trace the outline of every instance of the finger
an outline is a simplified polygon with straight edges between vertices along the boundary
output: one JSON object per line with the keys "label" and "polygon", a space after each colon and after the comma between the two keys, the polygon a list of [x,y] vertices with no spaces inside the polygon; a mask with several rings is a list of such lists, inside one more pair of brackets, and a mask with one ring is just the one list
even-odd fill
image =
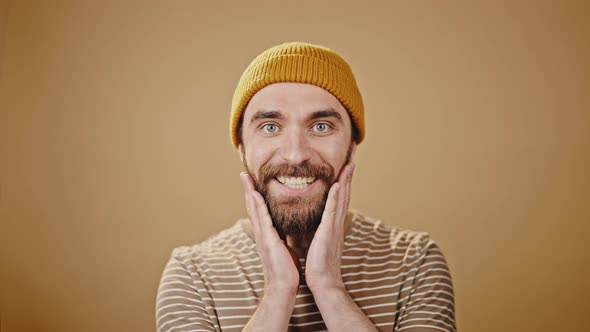
{"label": "finger", "polygon": [[252,177],[248,172],[242,172],[241,175],[242,183],[246,192],[255,191],[255,189]]}
{"label": "finger", "polygon": [[335,218],[337,214],[338,203],[340,194],[341,185],[338,181],[332,185],[329,191],[324,210],[322,216],[322,220],[320,226],[324,225],[324,228],[332,228]]}
{"label": "finger", "polygon": [[353,163],[348,163],[343,169],[339,177],[339,181],[342,185],[342,190],[340,190],[340,194],[338,196],[338,200],[337,215],[334,221],[342,225],[344,220],[348,211],[348,207],[350,195],[350,187],[352,171],[354,167]]}
{"label": "finger", "polygon": [[354,169],[354,164],[350,163],[343,170],[341,176],[341,180],[339,180],[342,184],[338,197],[337,202],[336,215],[333,221],[334,225],[332,231],[333,236],[338,236],[341,238],[336,242],[341,246],[344,239],[344,227],[345,221],[347,217],[350,198],[351,186],[351,182],[352,176]]}
{"label": "finger", "polygon": [[269,214],[268,209],[264,200],[262,196],[258,191],[253,191],[251,197],[254,203],[254,208],[256,209],[259,220],[261,227],[265,228],[269,228],[269,227],[274,229],[272,225],[272,219]]}
{"label": "finger", "polygon": [[250,174],[246,174],[245,177],[247,187],[249,191],[249,199],[251,203],[251,207],[255,216],[256,222],[258,229],[259,235],[264,237],[269,236],[280,240],[277,232],[272,223],[272,219],[270,215],[266,204],[264,199],[260,193],[255,189],[254,182]]}
{"label": "finger", "polygon": [[246,177],[247,177],[247,173],[245,172],[241,172],[240,175],[240,180],[242,184],[244,190],[244,194],[246,205],[246,209],[249,216],[251,217],[250,215],[252,212],[250,198],[250,190],[249,190]]}
{"label": "finger", "polygon": [[[245,187],[249,196],[249,200],[253,211],[257,217],[257,222],[264,223],[267,215],[268,215],[268,211],[266,209],[266,205],[261,195],[255,188],[253,180],[251,174],[246,174],[242,177],[244,178]],[[260,208],[264,206],[264,209]]]}
{"label": "finger", "polygon": [[272,220],[269,213],[265,202],[262,196],[255,188],[253,180],[251,174],[245,174],[244,177],[245,182],[245,186],[249,192],[250,196],[249,196],[253,210],[254,210],[257,217],[257,221],[261,227],[272,227]]}
{"label": "finger", "polygon": [[259,220],[261,234],[265,237],[265,241],[270,241],[269,243],[276,241],[279,241],[286,245],[285,238],[282,238],[274,226],[266,204],[263,198],[260,193],[255,191],[252,196],[253,201],[255,201],[255,206]]}
{"label": "finger", "polygon": [[339,176],[338,177],[338,181],[336,181],[344,184],[348,177],[348,171],[350,167],[351,163],[344,165],[340,172]]}
{"label": "finger", "polygon": [[254,190],[251,177],[248,173],[242,172],[240,176],[245,193],[246,207],[248,214],[252,224],[255,237],[256,239],[260,234],[260,224],[259,220],[258,211],[256,208],[254,199],[253,198],[253,194]]}
{"label": "finger", "polygon": [[336,211],[333,223],[334,223],[334,234],[339,233],[338,234],[342,232],[342,224],[343,224],[342,220],[344,219],[346,212],[346,207],[347,183],[345,182],[342,187],[338,194]]}
{"label": "finger", "polygon": [[355,166],[352,162],[351,164],[350,162],[348,172],[348,177],[346,185],[345,200],[345,205],[343,210],[344,212],[344,216],[345,218],[348,213],[349,206],[351,195],[352,178],[354,174]]}

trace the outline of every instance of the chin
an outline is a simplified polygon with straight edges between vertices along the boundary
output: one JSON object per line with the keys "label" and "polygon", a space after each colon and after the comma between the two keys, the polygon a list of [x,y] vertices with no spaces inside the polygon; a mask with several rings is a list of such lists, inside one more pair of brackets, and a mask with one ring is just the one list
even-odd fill
{"label": "chin", "polygon": [[322,217],[325,204],[325,199],[320,196],[313,199],[307,199],[300,197],[292,197],[274,200],[272,197],[267,203],[274,227],[282,238],[287,235],[295,235],[315,232],[319,226]]}

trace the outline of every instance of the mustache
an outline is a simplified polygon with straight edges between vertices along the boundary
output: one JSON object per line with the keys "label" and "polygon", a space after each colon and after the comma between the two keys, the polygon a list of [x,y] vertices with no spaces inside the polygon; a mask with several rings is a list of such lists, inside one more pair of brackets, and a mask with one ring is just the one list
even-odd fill
{"label": "mustache", "polygon": [[312,164],[306,161],[298,165],[284,164],[273,165],[271,164],[264,164],[259,171],[259,180],[262,185],[266,185],[271,180],[279,176],[300,177],[313,177],[324,180],[328,184],[330,184],[334,178],[334,169],[327,164]]}

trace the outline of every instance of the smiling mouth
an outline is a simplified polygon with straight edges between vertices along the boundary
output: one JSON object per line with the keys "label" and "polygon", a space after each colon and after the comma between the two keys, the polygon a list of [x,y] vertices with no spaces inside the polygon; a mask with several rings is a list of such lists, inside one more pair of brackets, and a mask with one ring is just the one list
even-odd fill
{"label": "smiling mouth", "polygon": [[276,176],[277,181],[286,186],[293,189],[303,189],[307,187],[317,179],[314,177],[294,177],[278,176],[277,178]]}

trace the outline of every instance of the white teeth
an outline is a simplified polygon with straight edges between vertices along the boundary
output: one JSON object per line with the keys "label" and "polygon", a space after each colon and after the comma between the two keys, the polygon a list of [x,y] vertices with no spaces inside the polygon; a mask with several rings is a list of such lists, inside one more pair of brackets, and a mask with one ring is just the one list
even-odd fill
{"label": "white teeth", "polygon": [[302,189],[306,187],[311,183],[315,181],[315,177],[291,177],[279,176],[278,175],[277,180],[288,187],[298,189]]}

